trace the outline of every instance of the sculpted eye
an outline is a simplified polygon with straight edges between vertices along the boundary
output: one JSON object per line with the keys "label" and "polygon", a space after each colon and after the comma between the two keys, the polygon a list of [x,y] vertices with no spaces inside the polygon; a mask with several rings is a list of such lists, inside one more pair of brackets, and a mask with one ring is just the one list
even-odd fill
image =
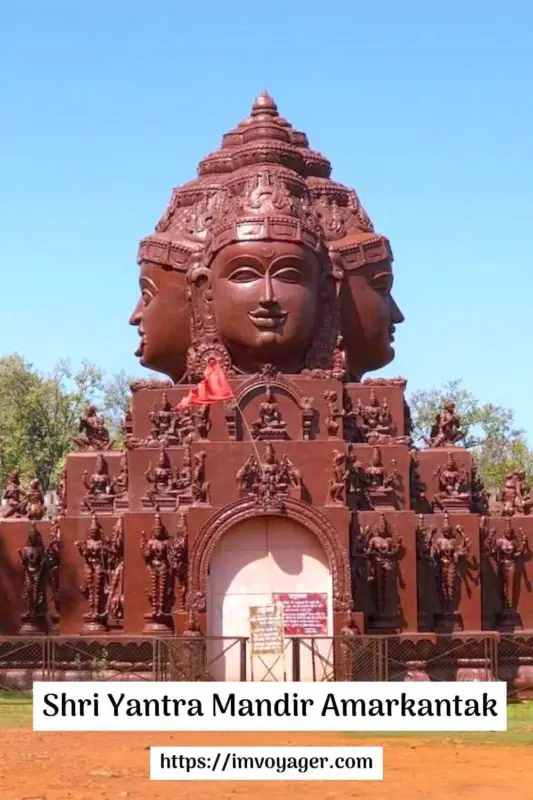
{"label": "sculpted eye", "polygon": [[147,306],[152,300],[154,296],[154,294],[150,291],[145,288],[142,291],[142,299],[144,306]]}
{"label": "sculpted eye", "polygon": [[390,294],[392,286],[392,282],[390,279],[378,278],[371,281],[371,286],[374,291],[381,296],[386,297]]}
{"label": "sculpted eye", "polygon": [[240,283],[244,283],[262,279],[263,276],[261,275],[255,270],[249,267],[242,267],[234,270],[229,276],[229,280],[233,282]]}
{"label": "sculpted eye", "polygon": [[302,275],[297,269],[293,268],[287,268],[277,271],[273,277],[277,280],[287,283],[300,283],[302,280]]}

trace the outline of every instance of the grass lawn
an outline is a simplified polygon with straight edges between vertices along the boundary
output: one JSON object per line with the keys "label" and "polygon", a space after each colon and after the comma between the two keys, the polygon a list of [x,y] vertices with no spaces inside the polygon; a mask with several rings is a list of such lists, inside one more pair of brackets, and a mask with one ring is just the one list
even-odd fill
{"label": "grass lawn", "polygon": [[[509,703],[508,710],[508,731],[504,733],[451,733],[447,732],[439,733],[396,733],[392,732],[376,733],[355,732],[350,734],[358,739],[373,738],[396,739],[400,740],[416,738],[425,741],[443,741],[464,744],[533,745],[533,702]],[[32,728],[32,703],[31,692],[9,693],[0,692],[0,729],[19,728]]]}
{"label": "grass lawn", "polygon": [[32,723],[32,697],[31,692],[11,692],[13,693],[0,692],[0,728],[4,729],[9,728],[31,727]]}

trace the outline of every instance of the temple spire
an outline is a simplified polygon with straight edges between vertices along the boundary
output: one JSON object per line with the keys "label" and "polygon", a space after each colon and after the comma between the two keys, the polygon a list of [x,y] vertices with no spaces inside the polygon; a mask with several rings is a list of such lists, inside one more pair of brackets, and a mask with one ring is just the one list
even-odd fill
{"label": "temple spire", "polygon": [[251,116],[263,115],[278,116],[278,108],[272,96],[267,91],[262,91],[255,100],[252,107]]}

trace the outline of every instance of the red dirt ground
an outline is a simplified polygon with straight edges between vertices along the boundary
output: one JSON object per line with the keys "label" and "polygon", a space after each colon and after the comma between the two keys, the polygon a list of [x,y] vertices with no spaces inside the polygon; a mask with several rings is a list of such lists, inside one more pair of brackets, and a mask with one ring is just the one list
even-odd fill
{"label": "red dirt ground", "polygon": [[235,800],[252,797],[256,800],[288,800],[304,793],[306,800],[334,800],[338,798],[356,798],[360,800],[457,800],[474,797],[478,800],[500,800],[505,797],[515,800],[533,800],[533,786],[531,782],[532,749],[523,746],[468,745],[407,739],[390,741],[363,739],[362,745],[384,745],[384,782],[247,782],[211,781],[187,783],[149,781],[149,747],[170,745],[273,746],[295,745],[306,746],[348,746],[358,744],[356,737],[337,734],[155,734],[39,733],[20,728],[0,731],[0,797],[5,800],[115,800],[130,798],[134,800]]}

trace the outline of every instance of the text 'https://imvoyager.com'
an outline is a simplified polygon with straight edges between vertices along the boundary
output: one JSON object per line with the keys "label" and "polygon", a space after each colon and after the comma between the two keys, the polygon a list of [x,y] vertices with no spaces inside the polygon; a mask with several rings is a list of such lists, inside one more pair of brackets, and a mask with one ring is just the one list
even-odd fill
{"label": "text 'https://imvoyager.com'", "polygon": [[266,747],[252,747],[221,748],[217,747],[150,747],[150,780],[251,780],[255,781],[282,780],[335,780],[365,780],[374,781],[383,780],[383,747]]}

